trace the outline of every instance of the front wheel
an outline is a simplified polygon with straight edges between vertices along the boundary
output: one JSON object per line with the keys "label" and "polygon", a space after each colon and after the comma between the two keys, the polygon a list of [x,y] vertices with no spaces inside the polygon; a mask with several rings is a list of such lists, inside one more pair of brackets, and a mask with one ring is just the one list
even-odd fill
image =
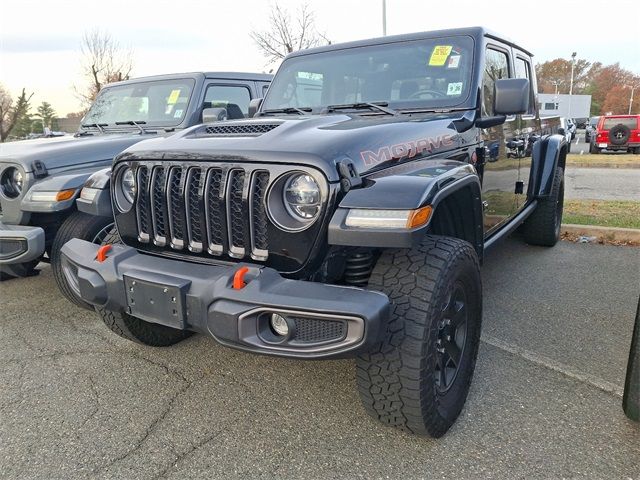
{"label": "front wheel", "polygon": [[61,262],[61,248],[65,243],[74,238],[82,239],[100,245],[112,229],[114,224],[113,218],[107,217],[90,215],[82,212],[76,211],[69,216],[64,222],[58,231],[54,240],[51,252],[51,265],[55,280],[60,290],[67,299],[79,306],[93,311],[93,306],[82,300],[77,289],[72,287],[64,272]]}
{"label": "front wheel", "polygon": [[409,250],[392,250],[384,252],[376,264],[369,283],[369,288],[386,293],[391,301],[391,314],[380,342],[370,351],[357,358],[357,379],[361,400],[368,413],[381,422],[412,433],[440,437],[452,426],[464,406],[474,371],[480,338],[482,311],[481,281],[477,254],[468,242],[448,237],[426,236],[419,247]]}

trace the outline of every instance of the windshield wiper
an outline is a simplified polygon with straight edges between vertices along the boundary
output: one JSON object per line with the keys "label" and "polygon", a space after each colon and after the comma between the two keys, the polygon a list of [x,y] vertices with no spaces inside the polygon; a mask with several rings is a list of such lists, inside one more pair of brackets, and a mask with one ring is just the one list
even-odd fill
{"label": "windshield wiper", "polygon": [[379,111],[389,115],[399,115],[398,111],[387,107],[389,102],[376,102],[372,103],[366,102],[358,102],[360,103],[343,104],[329,105],[324,109],[324,113],[329,113],[336,110],[353,109],[359,110],[360,109],[368,109],[374,111]]}
{"label": "windshield wiper", "polygon": [[308,107],[299,108],[295,107],[285,107],[287,108],[271,109],[265,110],[260,113],[263,114],[281,113],[290,114],[295,113],[301,115],[307,115],[313,110]]}
{"label": "windshield wiper", "polygon": [[130,120],[128,121],[123,121],[115,122],[116,125],[129,125],[136,126],[140,131],[140,133],[147,133],[147,132],[141,125],[147,124],[146,123],[146,121],[136,121]]}
{"label": "windshield wiper", "polygon": [[[103,127],[108,126],[108,124],[106,123],[89,123],[87,124],[82,124],[81,126],[84,128],[96,128],[101,132],[99,133],[104,133],[104,131]],[[82,132],[85,133],[87,132]]]}

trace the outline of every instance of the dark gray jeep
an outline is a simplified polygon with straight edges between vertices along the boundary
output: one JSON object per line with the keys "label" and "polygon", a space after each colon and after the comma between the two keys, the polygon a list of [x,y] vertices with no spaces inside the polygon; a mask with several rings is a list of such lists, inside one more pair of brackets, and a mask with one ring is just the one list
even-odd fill
{"label": "dark gray jeep", "polygon": [[120,336],[151,346],[168,346],[201,331],[227,346],[251,352],[302,359],[357,357],[357,383],[366,411],[383,422],[418,434],[443,435],[458,417],[467,396],[478,351],[482,313],[482,290],[479,267],[486,250],[521,225],[526,242],[552,247],[559,238],[563,200],[563,172],[567,147],[563,136],[548,134],[558,127],[556,118],[541,123],[536,108],[533,64],[530,52],[479,27],[395,36],[300,51],[285,58],[264,99],[253,103],[254,118],[194,127],[168,138],[143,141],[120,154],[113,163],[110,194],[104,191],[95,198],[113,204],[117,230],[103,246],[73,239],[62,248],[63,270],[79,296],[94,306],[106,325]]}
{"label": "dark gray jeep", "polygon": [[[247,115],[250,100],[263,95],[272,75],[214,72],[164,75],[137,79],[111,84],[104,88],[83,120],[80,130],[73,136],[10,143],[0,146],[0,273],[3,277],[29,275],[46,253],[53,265],[55,274],[59,272],[59,249],[70,237],[100,242],[113,224],[112,216],[92,216],[76,211],[76,200],[85,181],[96,171],[110,166],[115,156],[126,148],[149,137],[167,136],[176,131],[200,123],[207,114],[216,118],[240,119]],[[76,303],[86,305],[67,288],[61,275],[56,275],[64,292]]]}

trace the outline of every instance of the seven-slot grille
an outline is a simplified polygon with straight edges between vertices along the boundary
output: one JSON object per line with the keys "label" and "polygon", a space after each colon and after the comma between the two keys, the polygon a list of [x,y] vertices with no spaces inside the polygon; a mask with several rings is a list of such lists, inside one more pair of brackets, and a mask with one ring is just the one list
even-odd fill
{"label": "seven-slot grille", "polygon": [[139,242],[168,248],[178,251],[186,249],[193,253],[206,252],[215,256],[228,255],[234,258],[242,258],[249,256],[255,260],[264,261],[268,256],[267,219],[265,199],[269,182],[269,172],[264,170],[246,170],[240,167],[227,168],[218,166],[170,164],[156,165],[138,164],[136,171],[138,193],[135,206],[138,237]]}

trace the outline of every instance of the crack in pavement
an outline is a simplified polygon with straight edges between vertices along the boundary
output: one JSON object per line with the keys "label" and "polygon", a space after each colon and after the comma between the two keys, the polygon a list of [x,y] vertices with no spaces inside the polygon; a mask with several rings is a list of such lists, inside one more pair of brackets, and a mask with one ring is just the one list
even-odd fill
{"label": "crack in pavement", "polygon": [[546,356],[509,343],[492,336],[483,333],[480,340],[487,344],[517,356],[537,365],[562,374],[565,376],[615,396],[622,398],[623,394],[623,388],[610,382],[603,380],[596,376],[586,373],[579,372],[568,365],[556,361]]}
{"label": "crack in pavement", "polygon": [[177,455],[175,459],[167,465],[168,466],[156,475],[157,476],[152,477],[152,480],[158,480],[162,478],[166,478],[169,471],[173,468],[178,466],[184,459],[192,454],[196,451],[215,439],[223,432],[221,430],[217,430],[217,431],[209,435],[208,435],[199,442],[193,445],[186,450],[182,453]]}
{"label": "crack in pavement", "polygon": [[83,421],[80,426],[80,428],[83,428],[87,422],[91,419],[99,412],[100,406],[99,396],[95,382],[91,376],[92,375],[87,375],[94,400],[94,408]]}

